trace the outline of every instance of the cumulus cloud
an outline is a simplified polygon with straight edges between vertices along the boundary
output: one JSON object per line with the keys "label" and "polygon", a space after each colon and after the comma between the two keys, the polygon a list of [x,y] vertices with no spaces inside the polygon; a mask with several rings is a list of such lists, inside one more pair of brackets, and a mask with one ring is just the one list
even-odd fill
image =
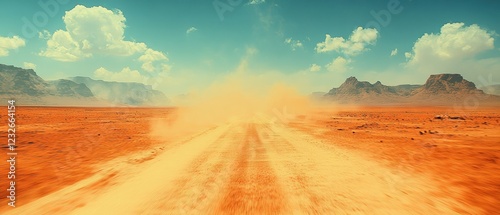
{"label": "cumulus cloud", "polygon": [[344,58],[339,56],[340,57],[335,58],[332,62],[326,65],[326,68],[331,72],[342,73],[347,71],[348,69],[348,65],[350,62],[350,60]]}
{"label": "cumulus cloud", "polygon": [[358,28],[354,30],[348,39],[344,39],[343,37],[332,37],[328,34],[326,34],[325,42],[318,43],[315,49],[318,53],[324,53],[334,51],[345,54],[351,56],[355,56],[369,49],[366,46],[375,44],[378,37],[378,31],[375,29],[358,27]]}
{"label": "cumulus cloud", "polygon": [[493,55],[480,55],[483,53],[495,50],[494,41],[496,33],[487,31],[476,24],[466,25],[463,23],[447,23],[442,26],[439,32],[435,33],[427,33],[416,40],[411,51],[406,53],[407,61],[404,65],[408,72],[419,74],[458,73],[463,75],[467,79],[474,82],[478,86],[498,84],[498,79],[491,78],[500,71],[500,58]]}
{"label": "cumulus cloud", "polygon": [[24,47],[25,45],[25,40],[17,36],[9,37],[4,37],[0,36],[0,57],[8,56],[10,51],[12,50],[16,50],[21,47]]}
{"label": "cumulus cloud", "polygon": [[[494,49],[494,33],[491,33],[475,24],[467,26],[463,23],[448,23],[442,26],[439,33],[426,33],[415,42],[411,52],[404,53],[408,61],[406,64],[407,67],[418,71],[430,73],[478,73],[493,69],[492,64],[486,65],[487,60],[482,60],[476,59],[477,55],[482,52]],[[481,68],[480,62],[482,62],[485,68]],[[464,71],[466,69],[471,71]]]}
{"label": "cumulus cloud", "polygon": [[24,62],[23,64],[23,68],[27,69],[31,69],[35,70],[36,68],[36,64],[28,62]]}
{"label": "cumulus cloud", "polygon": [[289,38],[285,39],[284,43],[290,45],[293,51],[294,51],[298,48],[304,47],[303,46],[303,45],[301,41],[299,40],[293,40],[292,38]]}
{"label": "cumulus cloud", "polygon": [[128,82],[137,82],[142,83],[147,79],[137,70],[133,70],[128,67],[123,68],[121,71],[117,72],[113,72],[106,69],[102,67],[101,67],[94,71],[94,76],[95,78],[107,81]]}
{"label": "cumulus cloud", "polygon": [[472,57],[483,51],[494,49],[494,39],[490,33],[475,24],[469,26],[465,26],[464,23],[448,23],[441,27],[440,33],[436,34],[425,34],[416,41],[413,47],[410,57],[409,64],[417,64],[438,61],[457,61]]}
{"label": "cumulus cloud", "polygon": [[[152,49],[147,49],[142,56],[139,57],[139,61],[143,63],[142,65],[142,69],[148,72],[153,72],[156,70],[156,66],[153,64],[156,62],[165,62],[169,60],[165,54],[159,51],[156,51]],[[165,68],[164,65],[167,65],[163,63],[160,67]]]}
{"label": "cumulus cloud", "polygon": [[397,48],[393,50],[392,49],[390,56],[394,56],[398,54],[398,49]]}
{"label": "cumulus cloud", "polygon": [[194,27],[190,27],[190,28],[186,30],[186,34],[189,34],[198,30],[198,29]]}
{"label": "cumulus cloud", "polygon": [[[118,56],[129,56],[138,53],[144,52],[147,48],[146,44],[124,40],[125,23],[126,19],[120,10],[110,10],[101,6],[88,8],[81,5],[77,5],[72,10],[67,11],[63,19],[66,30],[58,30],[54,32],[48,41],[46,50],[40,52],[40,55],[62,61],[75,61],[93,56],[95,54],[100,54]],[[41,36],[47,35],[45,32]]]}
{"label": "cumulus cloud", "polygon": [[321,70],[321,66],[320,66],[316,64],[312,64],[309,69],[309,71],[313,72],[317,72]]}

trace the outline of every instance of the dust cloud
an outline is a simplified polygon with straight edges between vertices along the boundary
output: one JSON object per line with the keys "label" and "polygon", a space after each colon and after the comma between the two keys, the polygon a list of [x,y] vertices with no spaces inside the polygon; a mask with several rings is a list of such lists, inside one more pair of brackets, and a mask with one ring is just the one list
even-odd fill
{"label": "dust cloud", "polygon": [[167,119],[157,119],[152,121],[151,131],[153,136],[169,139],[177,136],[181,136],[205,129],[236,121],[246,121],[251,120],[258,115],[263,115],[278,121],[282,121],[306,114],[314,110],[315,105],[307,95],[302,95],[292,86],[280,81],[274,81],[267,79],[263,76],[248,74],[240,68],[236,71],[215,82],[205,90],[190,93],[181,101],[177,101],[177,106],[179,107],[171,117]]}

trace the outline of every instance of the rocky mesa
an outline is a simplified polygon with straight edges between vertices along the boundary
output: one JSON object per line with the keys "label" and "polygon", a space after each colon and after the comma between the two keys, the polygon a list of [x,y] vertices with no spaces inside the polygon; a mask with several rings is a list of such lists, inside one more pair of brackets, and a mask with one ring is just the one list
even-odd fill
{"label": "rocky mesa", "polygon": [[340,87],[331,89],[324,97],[329,100],[342,103],[380,104],[378,105],[394,104],[446,105],[464,101],[468,98],[473,97],[477,99],[495,103],[500,100],[498,96],[486,94],[481,90],[477,89],[475,84],[465,79],[459,74],[438,74],[431,75],[423,85],[409,85],[409,84],[393,86],[388,86],[384,85],[379,81],[373,84],[366,81],[359,81],[354,77],[349,77]]}

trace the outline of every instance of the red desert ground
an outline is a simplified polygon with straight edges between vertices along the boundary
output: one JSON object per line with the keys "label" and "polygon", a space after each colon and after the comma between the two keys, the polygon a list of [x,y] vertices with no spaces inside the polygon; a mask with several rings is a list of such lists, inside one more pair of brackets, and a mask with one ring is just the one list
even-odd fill
{"label": "red desert ground", "polygon": [[[7,192],[2,192],[0,210],[1,214],[496,214],[500,209],[500,121],[498,97],[484,93],[459,75],[442,74],[431,76],[425,85],[389,87],[378,82],[373,84],[352,78],[320,98],[300,97],[285,87],[278,87],[267,97],[262,98],[239,91],[215,91],[216,96],[208,97],[193,106],[173,107],[88,107],[47,106],[52,100],[46,98],[68,98],[79,97],[80,101],[96,101],[82,82],[82,78],[55,83],[57,88],[43,88],[45,80],[31,78],[39,93],[29,95],[29,90],[16,100],[16,120],[15,209],[8,206]],[[0,127],[0,139],[7,140],[8,124]],[[19,69],[20,77],[36,77],[34,72]],[[149,102],[162,95],[150,93],[151,98],[133,102]],[[1,161],[0,168],[7,173],[10,163]],[[9,180],[1,179],[0,188],[9,188]],[[1,115],[1,121],[7,121],[9,117],[6,110]],[[9,149],[3,140],[2,154],[8,153]],[[28,102],[40,102],[46,106],[33,106]],[[18,96],[24,92],[10,92]]]}

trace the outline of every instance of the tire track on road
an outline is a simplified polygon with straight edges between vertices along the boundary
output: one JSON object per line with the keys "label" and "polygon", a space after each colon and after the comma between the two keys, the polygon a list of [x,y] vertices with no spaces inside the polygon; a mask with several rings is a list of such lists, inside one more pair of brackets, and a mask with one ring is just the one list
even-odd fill
{"label": "tire track on road", "polygon": [[174,181],[173,189],[164,191],[157,199],[140,212],[142,214],[204,214],[208,209],[209,204],[213,202],[219,195],[223,186],[227,183],[231,171],[234,165],[231,161],[235,160],[237,156],[236,152],[242,146],[233,140],[244,138],[244,128],[240,125],[236,125],[231,127],[220,137],[212,143],[210,148],[192,162],[187,170]]}
{"label": "tire track on road", "polygon": [[243,141],[243,146],[238,154],[238,158],[232,175],[226,188],[222,198],[218,202],[212,213],[217,214],[281,214],[286,206],[286,201],[281,188],[277,180],[276,174],[270,166],[266,148],[260,138],[254,123],[249,123],[247,129],[245,137]]}
{"label": "tire track on road", "polygon": [[159,201],[158,197],[163,195],[166,190],[172,190],[176,184],[176,180],[188,169],[193,162],[203,162],[204,154],[217,144],[217,140],[222,136],[230,134],[229,129],[234,125],[229,124],[220,126],[201,135],[197,136],[177,147],[165,151],[153,160],[141,166],[142,170],[136,175],[131,176],[129,179],[99,195],[83,207],[71,212],[71,214],[138,214],[146,209],[150,208],[149,205],[153,205]]}
{"label": "tire track on road", "polygon": [[269,155],[273,158],[271,164],[275,170],[279,170],[278,175],[283,184],[283,188],[287,193],[288,200],[290,203],[288,208],[286,214],[324,214],[330,210],[324,208],[329,206],[325,205],[325,201],[315,189],[311,189],[316,186],[312,181],[313,179],[308,172],[316,168],[316,164],[309,159],[301,152],[289,142],[282,138],[279,134],[275,133],[270,129],[269,124],[264,124],[262,127],[262,133],[267,136],[267,144],[270,150]]}

